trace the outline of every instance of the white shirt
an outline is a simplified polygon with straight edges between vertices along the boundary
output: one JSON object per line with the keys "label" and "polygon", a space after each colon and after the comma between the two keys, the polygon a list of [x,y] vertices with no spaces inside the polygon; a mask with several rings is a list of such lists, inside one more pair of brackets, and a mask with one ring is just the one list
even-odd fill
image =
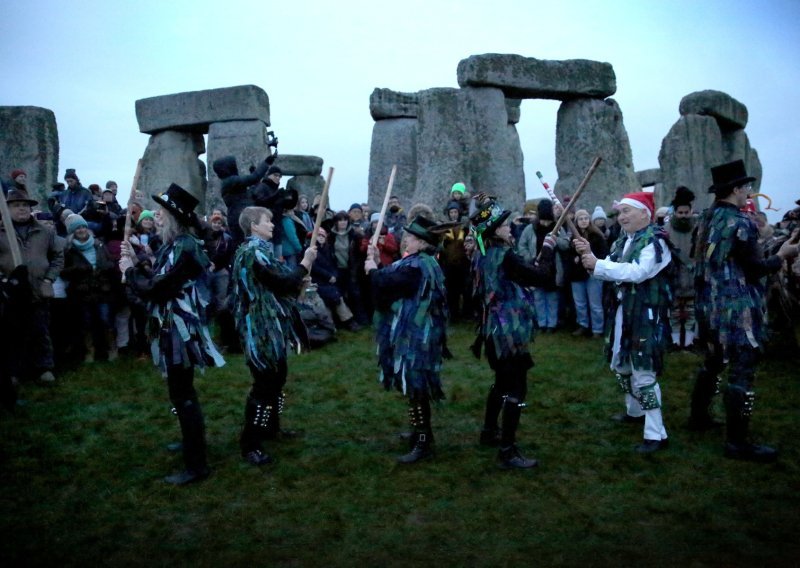
{"label": "white shirt", "polygon": [[[662,250],[662,257],[661,262],[656,262],[655,244],[649,244],[643,248],[637,262],[615,262],[607,259],[598,259],[593,273],[594,277],[600,280],[620,282],[640,283],[655,276],[671,262],[671,252],[663,239],[659,239]],[[631,235],[628,235],[623,248],[623,257],[632,243]]]}

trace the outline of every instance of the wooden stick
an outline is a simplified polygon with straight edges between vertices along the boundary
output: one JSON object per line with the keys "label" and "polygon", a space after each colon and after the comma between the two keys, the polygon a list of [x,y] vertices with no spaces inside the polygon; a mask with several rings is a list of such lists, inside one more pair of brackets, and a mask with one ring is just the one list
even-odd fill
{"label": "wooden stick", "polygon": [[309,246],[313,247],[317,247],[317,236],[327,208],[329,188],[334,171],[334,167],[329,167],[329,171],[318,206],[315,224],[312,232],[310,244]]}
{"label": "wooden stick", "polygon": [[388,202],[390,198],[397,169],[396,163],[392,168],[387,188],[380,213],[378,222],[370,244],[374,247],[376,247],[384,222],[385,216],[388,206]]}
{"label": "wooden stick", "polygon": [[[570,210],[574,205],[602,160],[601,156],[597,156],[594,160],[582,181],[568,204],[564,206],[563,211],[550,234],[556,239],[558,232],[563,224],[567,221],[567,216]],[[536,259],[538,261],[541,256],[541,249]]]}
{"label": "wooden stick", "polygon": [[14,267],[20,266],[23,262],[21,251],[17,240],[16,233],[8,206],[6,200],[6,198],[2,191],[0,191],[0,212],[8,241],[8,245],[12,255]]}
{"label": "wooden stick", "polygon": [[[131,209],[131,205],[134,200],[140,177],[142,168],[142,159],[139,159],[133,180],[126,211],[123,243],[129,243],[130,237],[132,232],[131,219],[132,221]],[[126,279],[124,272],[121,276],[121,283],[125,285]]]}

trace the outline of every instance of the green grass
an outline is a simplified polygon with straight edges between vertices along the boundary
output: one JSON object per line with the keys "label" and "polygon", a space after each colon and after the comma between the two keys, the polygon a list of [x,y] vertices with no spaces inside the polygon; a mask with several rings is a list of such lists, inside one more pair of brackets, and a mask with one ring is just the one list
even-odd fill
{"label": "green grass", "polygon": [[797,563],[800,555],[796,533],[800,500],[797,362],[766,361],[760,368],[753,435],[782,449],[778,464],[758,465],[727,460],[721,456],[721,433],[693,434],[684,428],[697,356],[686,353],[670,355],[662,386],[671,448],[646,458],[632,453],[642,429],[613,423],[608,416],[622,410],[622,398],[601,356],[601,342],[559,334],[538,337],[533,351],[538,365],[529,373],[529,394],[518,437],[524,452],[541,460],[538,470],[503,472],[496,468],[494,451],[477,445],[485,395],[492,379],[485,361],[477,362],[467,350],[473,334],[466,324],[453,327],[450,342],[456,359],[445,364],[447,401],[433,410],[437,456],[414,466],[397,466],[393,458],[407,449],[396,434],[406,428],[406,404],[399,393],[383,391],[378,385],[371,333],[341,334],[338,343],[291,360],[284,426],[305,431],[302,438],[268,446],[278,463],[258,470],[240,460],[237,440],[250,378],[241,356],[229,357],[226,368],[209,370],[195,380],[206,415],[212,477],[199,485],[173,489],[161,477],[181,467],[180,459],[163,448],[178,437],[177,420],[170,414],[164,382],[148,362],[97,363],[62,377],[53,388],[25,384],[22,395],[28,403],[0,419],[2,565],[67,565],[336,566],[427,565],[450,566],[569,565],[742,566]]}

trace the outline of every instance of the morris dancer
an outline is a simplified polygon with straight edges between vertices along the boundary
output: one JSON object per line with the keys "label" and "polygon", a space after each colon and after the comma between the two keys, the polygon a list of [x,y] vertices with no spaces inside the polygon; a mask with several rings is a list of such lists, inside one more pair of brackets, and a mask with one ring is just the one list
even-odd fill
{"label": "morris dancer", "polygon": [[612,371],[616,372],[620,388],[625,393],[626,413],[614,418],[625,423],[644,423],[644,441],[635,447],[635,452],[647,454],[663,449],[668,443],[661,410],[661,392],[656,376],[662,372],[664,354],[670,340],[669,313],[672,300],[669,277],[665,268],[671,263],[672,255],[668,238],[663,229],[654,224],[654,202],[652,193],[639,192],[625,195],[617,207],[619,211],[618,220],[622,230],[608,257],[599,260],[592,254],[588,241],[582,238],[574,239],[575,248],[582,256],[582,263],[597,279],[614,282],[613,301],[606,315],[606,348]]}
{"label": "morris dancer", "polygon": [[[475,355],[480,358],[481,345],[485,343],[488,362],[495,375],[494,384],[490,387],[486,405],[484,426],[480,436],[480,444],[499,447],[499,466],[504,469],[536,467],[537,460],[524,458],[516,444],[516,433],[527,390],[527,371],[534,365],[529,349],[535,318],[534,301],[529,286],[540,286],[553,279],[555,272],[554,246],[556,240],[550,235],[543,237],[542,256],[538,264],[528,264],[512,250],[508,210],[504,210],[491,198],[478,196],[481,202],[479,209],[471,216],[471,230],[479,246],[480,253],[473,262],[474,294],[481,311],[481,316],[477,339],[472,348]],[[498,428],[498,419],[502,410],[502,428]]]}
{"label": "morris dancer", "polygon": [[301,319],[295,300],[301,291],[305,277],[310,271],[317,254],[316,246],[308,248],[298,266],[292,269],[275,258],[271,242],[274,227],[271,210],[261,207],[249,206],[243,210],[238,221],[246,240],[237,250],[234,262],[233,277],[234,317],[253,380],[252,387],[245,404],[245,420],[240,439],[242,456],[248,463],[258,466],[270,463],[273,459],[263,451],[262,440],[277,438],[281,433],[279,416],[283,408],[285,396],[282,390],[287,378],[287,356],[290,349],[300,349],[308,346],[307,331]]}
{"label": "morris dancer", "polygon": [[723,454],[729,458],[760,462],[773,462],[779,454],[774,448],[749,442],[747,438],[755,396],[754,386],[755,372],[767,331],[764,319],[764,289],[759,281],[764,275],[779,271],[785,261],[798,255],[798,245],[786,240],[776,254],[765,259],[758,244],[758,230],[749,217],[739,209],[745,205],[754,177],[748,176],[742,159],[711,168],[713,184],[709,189],[717,199],[701,220],[696,241],[696,301],[701,339],[706,349],[704,364],[698,373],[693,393],[689,426],[695,430],[707,430],[716,426],[708,409],[717,389],[718,375],[728,366],[729,372],[724,401],[727,415],[727,435]]}
{"label": "morris dancer", "polygon": [[143,265],[134,268],[135,253],[130,243],[124,241],[119,266],[130,288],[147,302],[148,329],[154,361],[166,378],[170,400],[177,413],[182,433],[182,449],[186,470],[164,478],[168,484],[182,485],[205,479],[211,473],[206,460],[204,419],[193,383],[195,365],[203,369],[206,365],[221,366],[225,363],[212,341],[205,321],[204,312],[207,301],[201,297],[195,284],[209,266],[209,260],[202,248],[203,244],[191,232],[200,226],[194,210],[199,201],[178,185],[173,184],[164,192],[152,197],[162,207],[158,222],[158,232],[163,241],[151,271]]}
{"label": "morris dancer", "polygon": [[368,249],[365,270],[370,277],[375,303],[376,332],[382,383],[387,390],[394,386],[408,396],[410,422],[412,427],[411,450],[398,458],[398,463],[411,464],[433,456],[430,399],[439,400],[444,398],[440,376],[443,356],[446,352],[446,327],[448,316],[443,273],[433,255],[440,241],[440,226],[421,216],[417,216],[405,229],[405,258],[379,270],[376,259],[379,251],[371,244]]}

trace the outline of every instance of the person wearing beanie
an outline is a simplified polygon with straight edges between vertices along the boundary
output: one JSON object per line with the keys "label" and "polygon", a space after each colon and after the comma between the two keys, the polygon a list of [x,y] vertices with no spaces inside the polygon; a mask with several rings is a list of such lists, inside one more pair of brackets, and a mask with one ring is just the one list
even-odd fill
{"label": "person wearing beanie", "polygon": [[675,263],[674,294],[674,303],[670,316],[672,347],[676,349],[688,349],[694,344],[696,330],[694,271],[694,260],[691,255],[697,219],[693,214],[692,206],[695,196],[693,192],[684,186],[679,186],[671,203],[673,211],[664,227],[675,248],[675,254],[679,261]]}
{"label": "person wearing beanie", "polygon": [[441,377],[442,361],[446,352],[446,330],[448,314],[443,273],[434,256],[440,240],[440,234],[435,222],[421,216],[413,218],[405,229],[406,256],[389,266],[378,267],[378,249],[372,246],[368,247],[364,270],[369,277],[376,302],[375,319],[380,379],[385,388],[401,390],[408,400],[408,413],[412,429],[409,452],[397,458],[399,464],[413,464],[433,456],[433,440],[430,401],[444,399]]}
{"label": "person wearing beanie", "polygon": [[24,169],[16,168],[10,172],[10,182],[3,192],[7,194],[9,189],[16,189],[22,191],[28,191],[27,186],[27,174]]}
{"label": "person wearing beanie", "polygon": [[114,325],[111,308],[113,297],[114,282],[119,276],[114,262],[103,243],[92,234],[86,221],[81,215],[71,214],[66,219],[65,224],[68,234],[66,247],[64,252],[65,264],[61,276],[67,284],[67,298],[71,303],[78,317],[77,335],[73,339],[79,353],[84,352],[84,363],[91,363],[98,359],[116,360],[117,356],[116,342],[113,331]]}
{"label": "person wearing beanie", "polygon": [[[89,208],[93,206],[94,198],[92,192],[81,185],[78,177],[74,169],[67,169],[64,178],[67,186],[66,190],[60,193],[57,197],[57,209],[66,208],[78,214],[83,215]],[[53,211],[54,215],[59,212]]]}
{"label": "person wearing beanie", "polygon": [[758,230],[752,220],[740,210],[750,196],[755,178],[748,175],[741,159],[711,168],[713,184],[708,191],[715,194],[715,203],[701,216],[695,241],[695,273],[698,285],[695,302],[700,333],[700,344],[705,347],[703,366],[697,374],[691,402],[690,428],[700,431],[709,430],[716,426],[711,413],[711,404],[718,387],[718,380],[727,366],[729,370],[727,386],[724,391],[726,418],[725,457],[763,463],[776,461],[778,450],[749,441],[749,427],[755,400],[755,372],[767,335],[765,319],[765,291],[761,282],[763,276],[778,272],[785,262],[797,257],[800,247],[788,238],[775,254],[765,258],[758,244]]}
{"label": "person wearing beanie", "polygon": [[363,236],[364,232],[368,227],[368,222],[364,219],[363,210],[359,203],[353,203],[348,210],[348,214],[350,221],[352,227],[358,232],[360,236]]}
{"label": "person wearing beanie", "polygon": [[[528,469],[538,465],[537,460],[524,457],[516,445],[516,435],[527,390],[527,373],[534,365],[530,350],[535,317],[530,287],[539,286],[551,279],[555,272],[555,239],[549,235],[543,238],[540,262],[527,262],[513,250],[511,240],[510,211],[504,209],[492,198],[482,198],[478,209],[470,219],[470,231],[479,247],[472,265],[472,279],[475,284],[474,296],[477,304],[479,325],[477,337],[471,349],[478,359],[484,346],[489,365],[494,374],[494,381],[489,390],[486,402],[483,427],[479,439],[481,445],[499,448],[497,458],[499,467],[506,469]],[[502,423],[497,426],[502,413]]]}
{"label": "person wearing beanie", "polygon": [[[561,292],[558,284],[563,281],[564,270],[561,255],[557,253],[554,260],[556,269],[549,279],[542,279],[534,291],[534,299],[538,329],[543,333],[554,333],[558,327],[559,319],[559,312],[561,301]],[[551,232],[555,224],[555,214],[553,202],[549,199],[541,199],[537,205],[538,223],[533,228],[535,239],[533,239],[534,250],[523,256],[531,261],[537,257],[541,251],[541,247],[544,240]],[[524,240],[530,243],[530,236],[526,235]],[[566,231],[562,230],[560,235],[564,235]],[[523,241],[523,234],[519,239]]]}
{"label": "person wearing beanie", "polygon": [[603,208],[599,205],[597,205],[592,213],[591,217],[591,221],[594,226],[602,233],[607,241],[609,236],[609,229],[607,225],[608,219],[606,214]]}
{"label": "person wearing beanie", "polygon": [[439,257],[439,261],[445,276],[445,285],[447,292],[447,300],[452,322],[458,320],[463,316],[470,318],[471,314],[463,312],[462,307],[465,291],[465,285],[469,272],[469,263],[464,248],[464,239],[469,233],[468,228],[461,220],[461,211],[459,203],[454,200],[448,203],[446,207],[447,216],[446,221],[456,225],[445,232],[442,237],[441,251]]}
{"label": "person wearing beanie", "polygon": [[39,203],[25,192],[11,188],[6,199],[11,219],[11,223],[0,225],[0,274],[6,277],[19,273],[9,245],[9,238],[18,241],[22,259],[22,265],[27,272],[28,301],[21,300],[10,306],[7,315],[14,324],[14,334],[8,334],[4,352],[7,356],[4,377],[19,379],[28,378],[48,382],[54,381],[54,357],[49,325],[50,317],[50,301],[54,294],[53,284],[64,266],[63,245],[52,230],[33,217],[32,208]]}
{"label": "person wearing beanie", "polygon": [[466,185],[462,182],[457,182],[451,187],[449,199],[449,203],[454,202],[458,204],[460,212],[460,216],[466,219],[470,212],[470,197],[466,189]]}
{"label": "person wearing beanie", "polygon": [[643,441],[634,448],[637,453],[648,454],[667,448],[668,440],[661,409],[661,393],[657,378],[662,371],[669,332],[669,310],[671,303],[671,277],[667,268],[672,260],[672,252],[667,234],[654,223],[655,208],[652,193],[639,192],[626,194],[618,205],[619,221],[622,231],[606,259],[598,259],[586,238],[576,237],[573,242],[585,269],[596,278],[613,284],[613,298],[606,315],[607,346],[611,369],[616,375],[618,384],[625,396],[626,412],[614,418],[623,423],[644,423]]}

